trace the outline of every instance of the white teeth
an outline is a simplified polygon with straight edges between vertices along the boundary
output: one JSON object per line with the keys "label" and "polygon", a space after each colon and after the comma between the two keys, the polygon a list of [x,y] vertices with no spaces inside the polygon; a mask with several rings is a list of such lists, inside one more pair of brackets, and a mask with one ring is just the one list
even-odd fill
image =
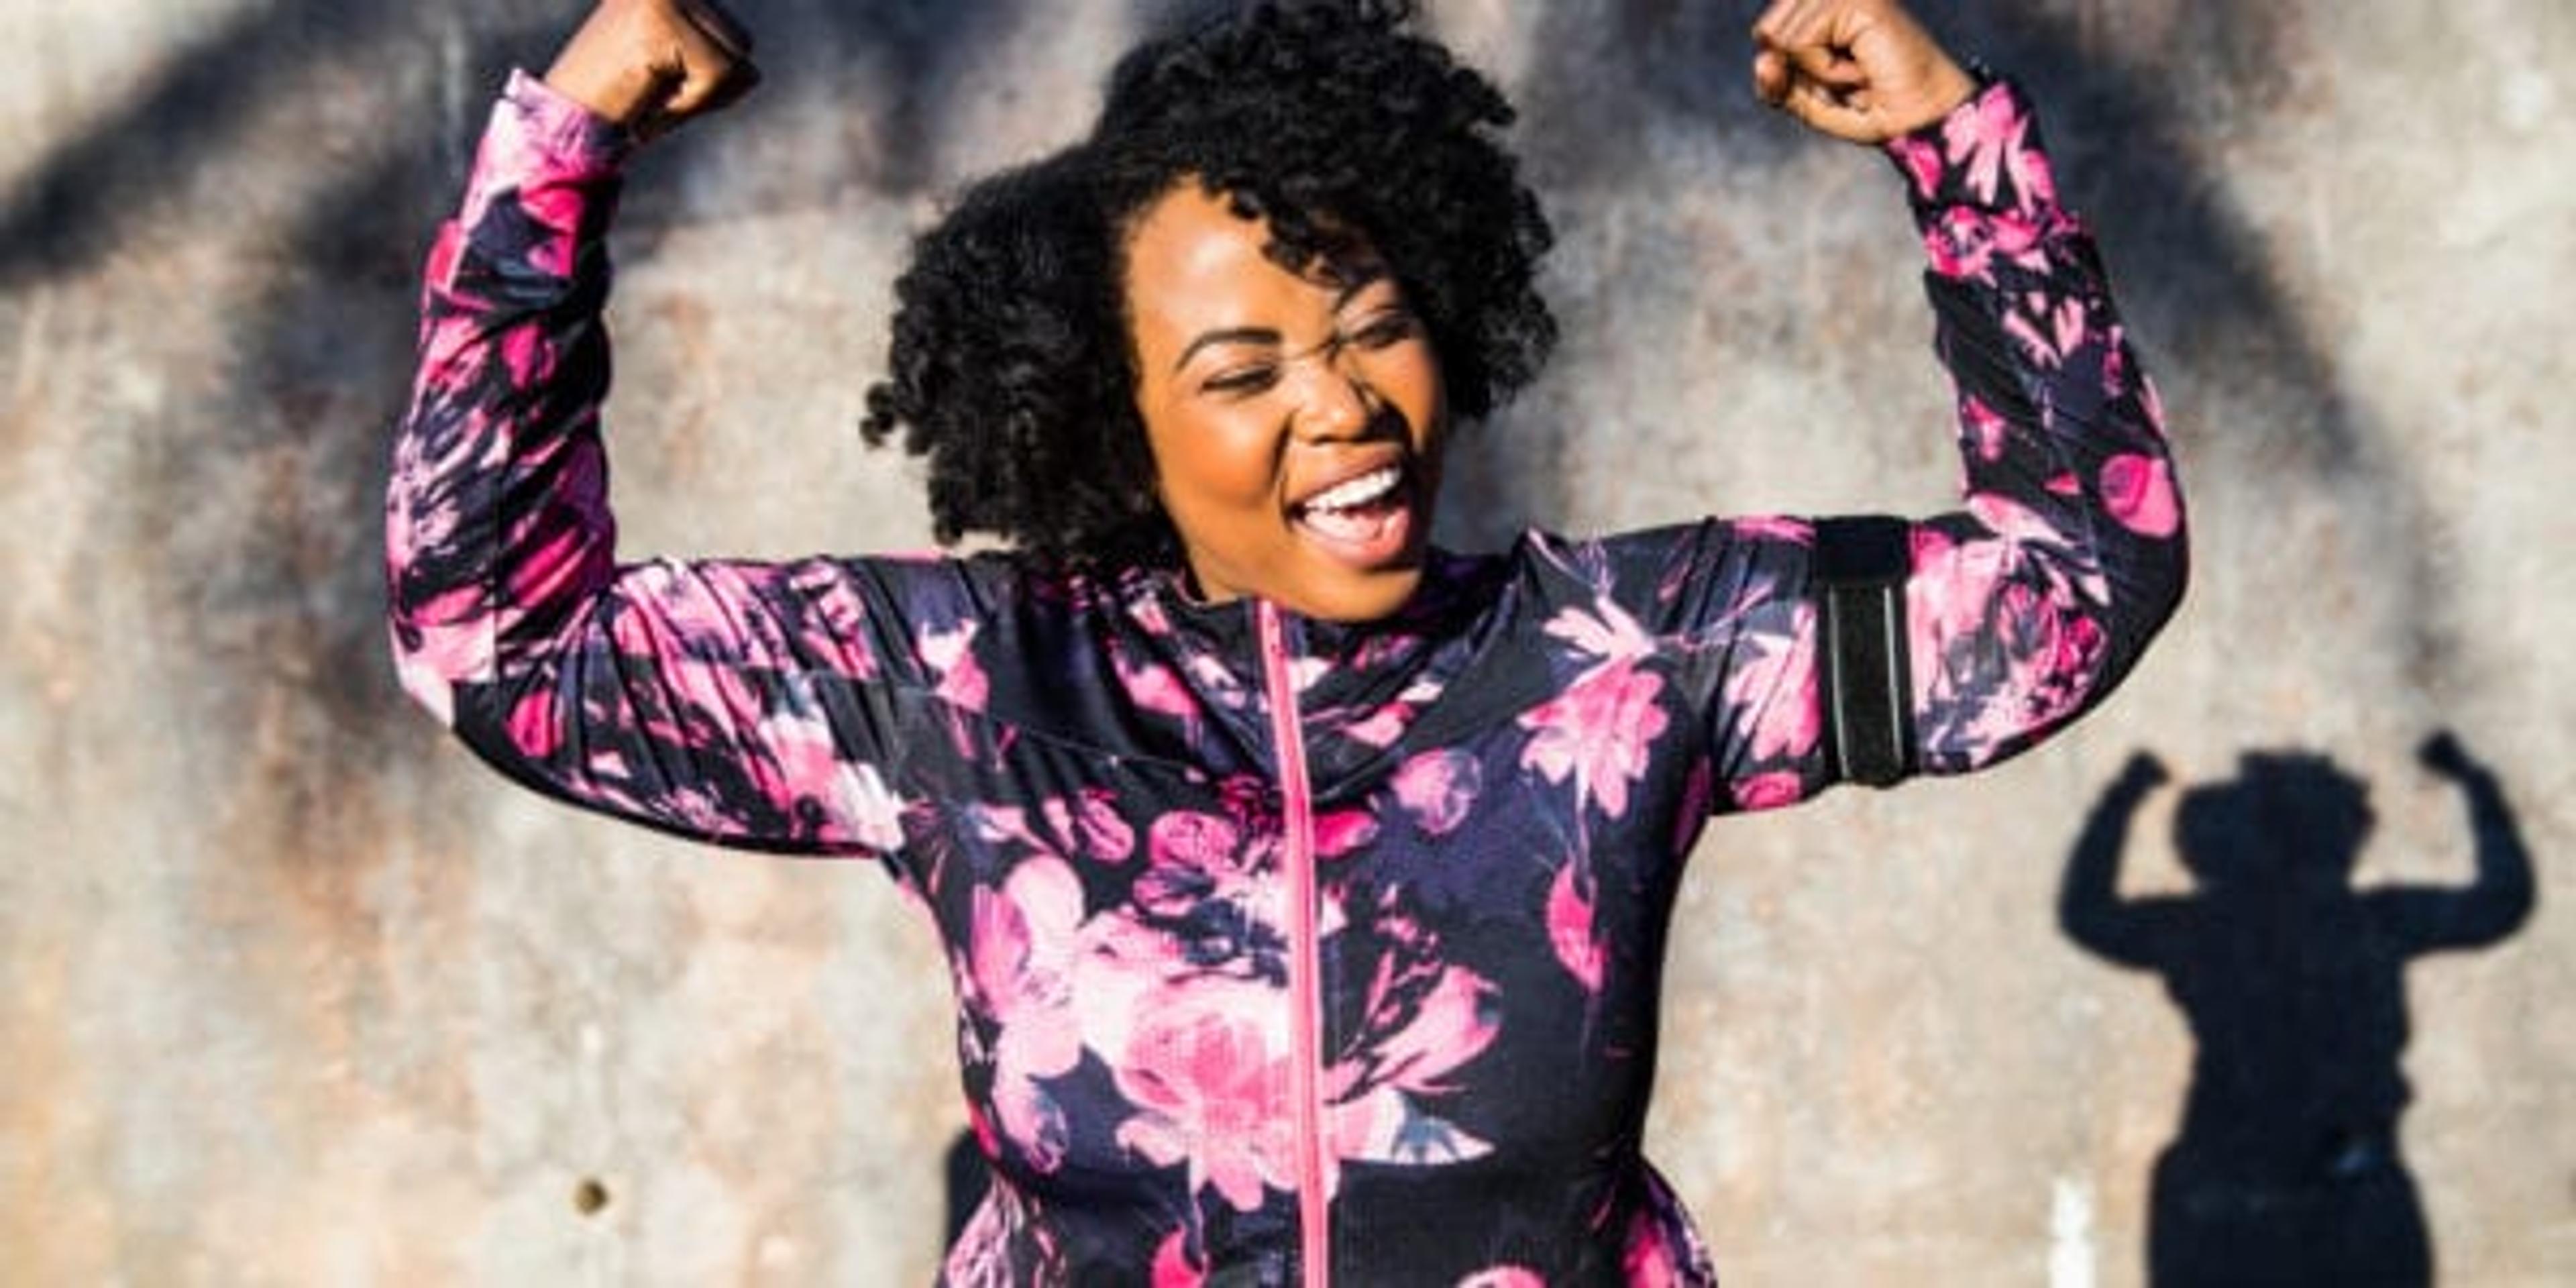
{"label": "white teeth", "polygon": [[1377,500],[1392,490],[1402,478],[1400,467],[1390,465],[1339,484],[1311,498],[1303,504],[1308,511],[1348,509]]}

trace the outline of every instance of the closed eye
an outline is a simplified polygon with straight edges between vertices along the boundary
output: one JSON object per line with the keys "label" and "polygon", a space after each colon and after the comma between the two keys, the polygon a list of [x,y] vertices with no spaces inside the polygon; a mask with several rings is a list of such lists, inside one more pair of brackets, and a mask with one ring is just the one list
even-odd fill
{"label": "closed eye", "polygon": [[[1382,301],[1356,328],[1336,331],[1325,346],[1327,352],[1349,346],[1369,351],[1383,350],[1417,337],[1421,331],[1419,320],[1399,301]],[[1282,375],[1278,361],[1261,360],[1221,369],[1200,383],[1201,392],[1245,398],[1276,386]],[[1233,331],[1211,333],[1192,346],[1192,352],[1206,345],[1225,342],[1276,345],[1278,333],[1262,329],[1241,329]]]}
{"label": "closed eye", "polygon": [[1274,385],[1279,377],[1275,365],[1265,363],[1259,365],[1227,369],[1216,374],[1204,382],[1202,388],[1206,391],[1231,394],[1247,394],[1260,392]]}
{"label": "closed eye", "polygon": [[1418,334],[1418,324],[1410,312],[1399,308],[1386,311],[1372,317],[1349,337],[1351,341],[1366,349],[1382,349],[1411,338]]}

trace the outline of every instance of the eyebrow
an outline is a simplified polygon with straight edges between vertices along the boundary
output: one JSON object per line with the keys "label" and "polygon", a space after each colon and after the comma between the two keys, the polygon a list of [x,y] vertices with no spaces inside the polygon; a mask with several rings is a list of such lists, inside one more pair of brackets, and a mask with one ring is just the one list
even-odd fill
{"label": "eyebrow", "polygon": [[[1279,345],[1284,337],[1276,329],[1256,327],[1240,327],[1214,330],[1202,333],[1187,345],[1172,366],[1175,373],[1184,369],[1200,350],[1216,345],[1241,343]],[[1365,271],[1343,286],[1336,296],[1332,307],[1336,313],[1363,291],[1390,276],[1383,268]]]}

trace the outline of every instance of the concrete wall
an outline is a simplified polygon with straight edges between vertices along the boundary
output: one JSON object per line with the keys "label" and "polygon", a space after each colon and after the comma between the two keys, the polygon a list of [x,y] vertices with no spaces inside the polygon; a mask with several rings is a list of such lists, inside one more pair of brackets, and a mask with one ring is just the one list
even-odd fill
{"label": "concrete wall", "polygon": [[[0,1284],[920,1283],[939,1247],[944,1152],[958,1125],[944,980],[930,938],[873,868],[724,857],[580,817],[507,788],[399,700],[380,647],[377,490],[407,371],[413,269],[505,67],[544,59],[578,4],[375,0],[0,2],[0,1034]],[[2260,1064],[2296,1088],[2403,1075],[2402,1160],[2444,1285],[2576,1282],[2576,1030],[2552,1009],[2576,991],[2576,573],[2568,281],[2576,278],[2576,9],[2554,0],[1993,0],[1932,16],[2041,94],[2073,196],[2095,219],[2178,424],[2200,537],[2193,599],[2126,690],[2075,736],[1981,780],[1863,796],[1712,829],[1681,907],[1654,1152],[1706,1224],[1732,1284],[2144,1284],[2151,1230],[2183,1219],[2151,1186],[2207,1050]],[[1806,141],[1747,102],[1743,3],[1457,0],[1434,16],[1524,103],[1523,141],[1565,239],[1553,282],[1570,341],[1549,383],[1481,435],[1457,470],[1453,542],[1743,510],[1936,509],[1949,496],[1942,400],[1895,182],[1866,154]],[[1138,0],[742,0],[771,79],[751,104],[644,160],[620,234],[618,470],[630,552],[759,554],[920,544],[914,476],[854,437],[903,240],[950,183],[1063,138],[1137,19]],[[2136,748],[2171,767],[2127,844],[2121,889],[2229,907],[2185,872],[2171,829],[2185,787],[2311,819],[2366,785],[2376,820],[2349,885],[2481,908],[2463,799],[2413,755],[2438,728],[2496,767],[2539,879],[2536,912],[2461,952],[2356,932],[2359,893],[2275,923],[2269,965],[2203,952],[2175,990],[2078,947],[2056,901],[2090,809]],[[2244,825],[2216,836],[2239,862],[2334,862],[2313,826],[2288,839]]]}

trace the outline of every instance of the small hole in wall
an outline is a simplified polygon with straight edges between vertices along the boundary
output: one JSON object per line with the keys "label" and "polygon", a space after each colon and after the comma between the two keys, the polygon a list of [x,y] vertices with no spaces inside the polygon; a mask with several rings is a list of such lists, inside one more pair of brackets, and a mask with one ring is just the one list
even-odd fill
{"label": "small hole in wall", "polygon": [[605,1185],[595,1178],[583,1178],[575,1188],[573,1203],[575,1210],[584,1217],[596,1216],[610,1204],[611,1196]]}

